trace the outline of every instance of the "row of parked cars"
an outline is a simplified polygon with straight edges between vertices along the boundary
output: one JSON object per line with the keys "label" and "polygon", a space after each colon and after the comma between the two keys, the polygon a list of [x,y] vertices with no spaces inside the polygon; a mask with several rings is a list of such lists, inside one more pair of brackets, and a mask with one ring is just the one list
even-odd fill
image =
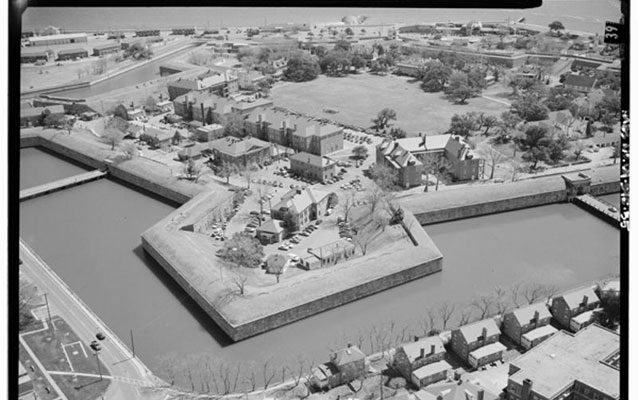
{"label": "row of parked cars", "polygon": [[348,222],[344,220],[340,217],[338,217],[339,237],[351,242],[352,240],[352,228]]}
{"label": "row of parked cars", "polygon": [[358,191],[364,191],[365,189],[359,178],[352,180],[348,183],[344,184],[339,187],[343,190],[345,190],[354,189]]}
{"label": "row of parked cars", "polygon": [[260,224],[260,220],[262,222],[266,221],[267,217],[271,212],[268,210],[264,210],[260,213],[259,211],[250,211],[251,218],[245,227],[245,231],[252,234],[256,234],[256,229]]}
{"label": "row of parked cars", "polygon": [[372,138],[368,136],[362,135],[358,135],[348,132],[344,134],[344,139],[352,142],[356,144],[372,144]]}

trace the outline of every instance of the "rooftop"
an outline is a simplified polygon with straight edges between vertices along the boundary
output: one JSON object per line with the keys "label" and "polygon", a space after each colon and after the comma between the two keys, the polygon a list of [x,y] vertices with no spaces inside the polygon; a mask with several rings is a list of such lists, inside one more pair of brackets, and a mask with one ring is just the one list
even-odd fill
{"label": "rooftop", "polygon": [[312,154],[303,152],[299,152],[290,157],[290,160],[294,160],[321,168],[328,166],[334,163],[329,159],[325,157],[319,156]]}
{"label": "rooftop", "polygon": [[64,113],[64,107],[61,105],[50,105],[52,106],[25,108],[21,108],[20,113],[20,117],[31,117],[40,116],[45,109],[47,109],[52,113],[50,114]]}
{"label": "rooftop", "polygon": [[70,34],[61,34],[44,36],[40,36],[30,37],[29,40],[31,42],[45,41],[52,40],[56,40],[76,38],[86,38],[88,34],[84,33],[74,33]]}
{"label": "rooftop", "polygon": [[303,190],[293,189],[284,194],[279,202],[273,206],[273,209],[278,210],[282,208],[286,208],[294,212],[299,213],[308,208],[312,203],[316,204],[329,195],[329,192],[309,187]]}
{"label": "rooftop", "polygon": [[443,151],[451,138],[451,134],[445,134],[443,135],[435,135],[419,137],[414,137],[398,139],[397,141],[402,147],[411,152],[415,153],[429,151]]}
{"label": "rooftop", "polygon": [[451,365],[444,360],[440,360],[440,361],[423,366],[414,371],[413,374],[417,379],[421,379],[444,371],[452,369]]}
{"label": "rooftop", "polygon": [[231,137],[223,137],[210,142],[210,148],[235,157],[243,155],[269,147],[269,143],[253,137],[249,137],[242,139]]}
{"label": "rooftop", "polygon": [[436,398],[440,395],[442,400],[468,400],[469,396],[473,399],[477,399],[477,393],[482,389],[484,393],[484,400],[495,400],[500,397],[478,384],[465,380],[460,382],[444,383],[438,383],[428,386],[418,392],[427,392]]}
{"label": "rooftop", "polygon": [[550,325],[547,325],[540,327],[530,331],[522,335],[525,339],[533,342],[535,340],[557,332],[557,329]]}
{"label": "rooftop", "polygon": [[88,51],[86,49],[82,48],[74,48],[76,49],[61,50],[58,52],[58,56],[68,54],[84,53],[88,53]]}
{"label": "rooftop", "polygon": [[465,339],[467,343],[471,343],[476,342],[478,338],[482,336],[484,327],[486,329],[486,333],[488,337],[496,334],[500,335],[500,331],[493,319],[489,318],[489,319],[478,321],[474,323],[457,328]]}
{"label": "rooftop", "polygon": [[120,48],[121,45],[118,43],[107,43],[102,45],[96,46],[92,49],[97,50],[102,50],[114,48]]}
{"label": "rooftop", "polygon": [[592,287],[583,287],[585,288],[578,289],[562,295],[566,303],[570,309],[579,308],[585,297],[587,297],[587,305],[595,302],[599,302],[600,300],[594,291]]}
{"label": "rooftop", "polygon": [[270,233],[276,233],[274,234],[280,233],[284,231],[284,229],[281,225],[283,221],[275,219],[268,219],[268,220],[264,222],[261,226],[257,228],[257,231],[260,231]]}
{"label": "rooftop", "polygon": [[421,165],[422,163],[410,152],[401,146],[397,140],[385,139],[377,147],[377,152],[381,151],[386,159],[394,166],[397,168],[405,167],[409,165]]}
{"label": "rooftop", "polygon": [[568,74],[564,81],[564,85],[570,85],[588,87],[593,87],[596,81],[596,77],[591,77],[584,75]]}
{"label": "rooftop", "polygon": [[350,345],[347,347],[339,350],[332,354],[331,361],[334,365],[338,367],[347,364],[365,359],[365,354],[355,345]]}
{"label": "rooftop", "polygon": [[535,303],[512,311],[512,313],[520,325],[524,325],[529,323],[534,317],[537,311],[539,315],[539,319],[550,318],[552,317],[547,307],[544,303]]}
{"label": "rooftop", "polygon": [[402,346],[402,348],[411,363],[420,357],[421,349],[425,349],[425,353],[429,354],[431,350],[431,346],[435,346],[435,354],[443,353],[446,351],[441,340],[438,336],[431,336]]}
{"label": "rooftop", "polygon": [[499,342],[495,342],[479,348],[471,352],[470,355],[471,356],[478,360],[482,358],[493,354],[499,352],[505,351],[506,347]]}
{"label": "rooftop", "polygon": [[519,370],[508,378],[521,386],[524,379],[530,379],[532,383],[532,390],[546,398],[552,398],[566,387],[572,384],[577,380],[602,392],[616,399],[620,398],[619,389],[619,371],[611,366],[602,362],[618,351],[620,345],[618,333],[605,329],[595,323],[573,335],[565,331],[561,331],[510,363]]}
{"label": "rooftop", "polygon": [[594,315],[597,311],[598,310],[591,310],[582,313],[572,318],[572,322],[573,321],[580,325],[584,324],[590,321]]}

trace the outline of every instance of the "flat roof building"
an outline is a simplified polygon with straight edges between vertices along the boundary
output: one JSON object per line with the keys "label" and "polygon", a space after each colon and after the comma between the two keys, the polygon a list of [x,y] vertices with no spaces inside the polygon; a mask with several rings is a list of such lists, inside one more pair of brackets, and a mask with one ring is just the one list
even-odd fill
{"label": "flat roof building", "polygon": [[82,48],[75,48],[77,49],[60,50],[57,55],[57,59],[61,61],[64,60],[71,60],[79,58],[84,58],[88,57],[88,52],[86,49]]}
{"label": "flat roof building", "polygon": [[121,45],[118,43],[108,43],[103,45],[94,47],[93,50],[93,56],[102,56],[108,54],[117,52],[121,50]]}
{"label": "flat roof building", "polygon": [[509,400],[527,400],[540,399],[551,400],[567,398],[580,399],[620,399],[620,377],[619,373],[620,355],[620,345],[619,334],[595,324],[573,334],[561,331],[510,363],[507,391]]}
{"label": "flat roof building", "polygon": [[63,34],[43,36],[36,36],[28,38],[30,46],[46,46],[62,44],[77,43],[87,43],[87,33],[74,33],[72,34]]}

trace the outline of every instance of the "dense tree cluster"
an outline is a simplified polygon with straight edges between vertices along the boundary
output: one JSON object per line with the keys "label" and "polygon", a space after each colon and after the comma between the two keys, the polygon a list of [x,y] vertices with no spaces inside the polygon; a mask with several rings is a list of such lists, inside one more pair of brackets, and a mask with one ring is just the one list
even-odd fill
{"label": "dense tree cluster", "polygon": [[538,126],[531,126],[525,131],[525,135],[519,140],[518,145],[520,149],[524,151],[523,159],[531,163],[531,168],[536,169],[539,161],[554,163],[560,161],[564,156],[564,151],[570,146],[565,136],[561,135],[552,137],[546,128]]}
{"label": "dense tree cluster", "polygon": [[320,72],[320,67],[316,58],[308,54],[301,52],[293,53],[288,60],[287,67],[284,73],[284,77],[289,81],[300,82],[308,81],[316,79]]}
{"label": "dense tree cluster", "polygon": [[512,112],[516,113],[521,119],[529,122],[543,120],[547,119],[549,110],[547,106],[535,95],[525,95],[513,102],[511,106]]}

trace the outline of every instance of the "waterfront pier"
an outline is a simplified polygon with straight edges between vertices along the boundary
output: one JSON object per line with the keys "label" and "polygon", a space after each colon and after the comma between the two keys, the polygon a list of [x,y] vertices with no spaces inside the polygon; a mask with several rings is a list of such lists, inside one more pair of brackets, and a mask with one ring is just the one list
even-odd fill
{"label": "waterfront pier", "polygon": [[573,202],[581,207],[615,226],[620,227],[620,212],[618,208],[608,202],[589,194],[584,194],[574,198]]}
{"label": "waterfront pier", "polygon": [[70,177],[47,183],[20,191],[20,201],[22,201],[34,198],[64,189],[100,179],[106,176],[107,172],[99,170],[95,170],[93,171],[87,172]]}

